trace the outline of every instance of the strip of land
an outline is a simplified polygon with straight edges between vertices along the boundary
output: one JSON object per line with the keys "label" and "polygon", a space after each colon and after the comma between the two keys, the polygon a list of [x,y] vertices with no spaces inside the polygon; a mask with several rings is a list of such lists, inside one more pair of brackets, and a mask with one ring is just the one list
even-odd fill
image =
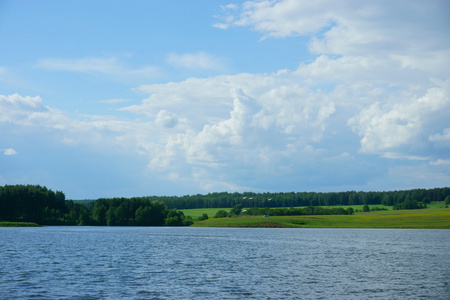
{"label": "strip of land", "polygon": [[25,222],[0,222],[0,227],[40,227],[40,225],[36,224],[37,223]]}
{"label": "strip of land", "polygon": [[[450,208],[431,208],[427,209],[407,210],[394,210],[359,213],[352,215],[319,215],[309,216],[305,215],[299,216],[244,216],[220,218],[212,218],[202,221],[197,221],[191,226],[200,227],[219,227],[252,228],[391,228],[414,229],[450,229]],[[25,222],[0,222],[0,227],[35,227],[40,225],[35,223]],[[196,217],[202,213],[208,213],[213,215],[218,209],[196,209],[194,210],[183,210],[186,215],[192,214]]]}
{"label": "strip of land", "polygon": [[[427,209],[392,211],[385,211],[365,213],[359,213],[352,215],[326,215],[304,216],[271,216],[267,217],[259,216],[246,216],[222,218],[212,218],[199,222],[195,222],[193,226],[202,227],[238,227],[261,228],[383,228],[438,229],[450,229],[450,208],[443,208],[441,209]],[[189,214],[187,210],[185,214]]]}

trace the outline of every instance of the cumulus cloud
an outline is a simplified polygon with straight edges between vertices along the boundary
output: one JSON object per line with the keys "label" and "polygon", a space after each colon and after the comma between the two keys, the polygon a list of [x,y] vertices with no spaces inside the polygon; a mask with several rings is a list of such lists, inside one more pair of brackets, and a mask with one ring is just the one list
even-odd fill
{"label": "cumulus cloud", "polygon": [[[282,70],[277,73],[264,75],[242,74],[204,79],[196,79],[168,85],[149,85],[140,87],[142,91],[147,91],[151,96],[140,105],[124,109],[154,115],[166,106],[188,120],[186,132],[177,132],[156,156],[151,165],[155,168],[160,160],[166,165],[180,157],[189,164],[199,164],[202,171],[195,174],[211,174],[205,166],[219,168],[230,167],[233,162],[255,169],[266,168],[274,173],[278,169],[290,170],[294,166],[308,168],[315,159],[328,159],[356,150],[342,145],[343,141],[353,145],[359,135],[359,152],[365,154],[378,154],[383,158],[411,161],[445,161],[445,149],[435,149],[431,143],[446,141],[450,107],[448,83],[450,72],[447,67],[450,45],[447,32],[443,28],[448,28],[449,22],[443,11],[449,6],[443,1],[437,1],[433,7],[421,2],[406,1],[393,4],[389,2],[364,3],[359,1],[323,1],[319,2],[286,0],[282,1],[248,1],[239,6],[223,7],[222,22],[213,25],[224,30],[234,26],[246,26],[262,33],[263,39],[303,35],[310,36],[309,50],[318,56],[310,62],[300,64],[296,70]],[[194,118],[182,108],[173,110],[178,107],[191,106],[198,116]],[[356,135],[352,136],[345,128],[351,128]],[[359,159],[349,155],[348,159],[353,162]],[[240,91],[240,96],[236,97],[235,91]],[[215,103],[215,110],[208,105]]]}
{"label": "cumulus cloud", "polygon": [[[361,151],[369,153],[379,153],[391,149],[395,149],[415,145],[419,142],[426,142],[426,139],[435,128],[437,121],[439,125],[445,124],[447,117],[441,113],[450,111],[450,96],[446,93],[444,88],[435,87],[427,90],[426,94],[420,97],[410,95],[399,101],[398,99],[393,103],[386,103],[383,105],[378,102],[374,103],[368,108],[364,109],[356,116],[349,120],[349,124],[362,136],[361,143]],[[441,136],[433,135],[435,140]]]}
{"label": "cumulus cloud", "polygon": [[[185,81],[163,85],[148,85],[140,87],[140,92],[148,92],[151,96],[144,100],[141,105],[132,105],[123,109],[155,118],[157,124],[164,125],[164,121],[171,120],[175,114],[180,121],[169,131],[165,131],[158,144],[147,148],[150,159],[149,167],[152,171],[166,173],[169,178],[190,178],[205,188],[210,187],[248,187],[248,183],[234,179],[241,176],[254,176],[254,172],[258,172],[259,176],[274,176],[286,171],[291,172],[301,164],[324,155],[324,151],[315,148],[324,138],[324,134],[330,126],[331,118],[336,111],[336,106],[327,95],[316,95],[306,86],[299,85],[297,77],[290,72],[283,72],[278,74],[262,75],[243,74],[196,79],[191,78]],[[160,126],[167,129],[171,126]]]}
{"label": "cumulus cloud", "polygon": [[160,126],[164,127],[171,128],[177,125],[178,123],[178,119],[176,116],[165,110],[161,110],[157,115],[156,118],[155,123]]}
{"label": "cumulus cloud", "polygon": [[[449,63],[450,51],[450,41],[446,29],[450,24],[446,14],[450,7],[446,1],[437,1],[431,6],[420,1],[401,1],[394,4],[383,1],[372,3],[351,0],[342,2],[328,1],[313,2],[309,1],[286,0],[282,1],[247,1],[237,9],[226,10],[228,27],[237,26],[250,27],[263,34],[263,38],[292,37],[301,35],[310,37],[309,49],[311,53],[319,55],[311,62],[302,64],[292,74],[307,82],[310,88],[326,86],[333,91],[325,94],[334,106],[330,109],[339,117],[347,118],[347,123],[360,137],[360,153],[375,153],[387,158],[416,160],[421,159],[431,159],[426,153],[433,155],[443,155],[442,144],[447,140],[448,116],[450,112],[449,69],[445,67]],[[319,97],[320,93],[311,92],[310,97]],[[439,144],[439,151],[428,142]]]}

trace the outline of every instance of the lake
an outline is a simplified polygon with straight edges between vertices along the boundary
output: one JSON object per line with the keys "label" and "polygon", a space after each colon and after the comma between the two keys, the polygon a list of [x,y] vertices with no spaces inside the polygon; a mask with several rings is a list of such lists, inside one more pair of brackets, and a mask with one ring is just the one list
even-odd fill
{"label": "lake", "polygon": [[46,299],[299,299],[450,299],[450,230],[353,229],[278,229],[167,227],[55,227],[34,228],[0,228],[0,299],[31,298]]}

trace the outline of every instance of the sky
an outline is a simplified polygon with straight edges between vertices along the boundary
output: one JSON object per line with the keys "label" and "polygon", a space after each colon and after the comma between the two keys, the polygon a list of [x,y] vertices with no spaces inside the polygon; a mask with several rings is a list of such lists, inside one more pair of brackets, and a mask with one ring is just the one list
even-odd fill
{"label": "sky", "polygon": [[36,184],[65,193],[67,199],[94,199],[102,197],[132,197],[156,195],[188,195],[227,191],[280,192],[382,191],[450,186],[450,2],[443,0],[368,1],[300,0],[269,1],[169,0],[162,1],[0,0],[0,185]]}

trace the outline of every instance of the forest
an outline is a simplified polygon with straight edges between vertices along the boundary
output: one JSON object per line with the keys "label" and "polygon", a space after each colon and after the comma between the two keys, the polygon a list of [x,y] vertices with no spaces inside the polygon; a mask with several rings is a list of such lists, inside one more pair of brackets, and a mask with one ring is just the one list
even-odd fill
{"label": "forest", "polygon": [[450,194],[450,188],[444,187],[445,188],[423,189],[417,189],[398,191],[368,192],[357,191],[335,192],[322,193],[314,192],[300,192],[258,193],[251,192],[237,193],[230,193],[226,192],[180,196],[162,196],[145,197],[155,201],[160,201],[166,204],[168,208],[184,209],[207,208],[231,208],[238,204],[246,208],[257,207],[290,207],[313,206],[337,206],[360,205],[368,204],[369,205],[377,204],[389,206],[393,206],[400,205],[406,201],[409,203],[419,203],[427,204],[433,201],[444,201]]}
{"label": "forest", "polygon": [[100,199],[96,201],[80,201],[65,200],[65,194],[59,191],[55,192],[44,187],[31,185],[7,185],[0,188],[0,221],[17,222],[33,222],[42,225],[82,225],[135,226],[189,226],[194,222],[182,212],[175,209],[168,209],[164,202],[152,201],[148,198],[114,199]]}
{"label": "forest", "polygon": [[[0,187],[0,221],[21,222],[33,222],[44,225],[145,226],[190,226],[194,221],[179,210],[199,208],[246,208],[246,214],[251,215],[269,214],[273,215],[316,214],[350,214],[354,211],[345,210],[339,206],[358,205],[371,205],[376,204],[392,206],[396,209],[414,209],[423,208],[432,201],[445,201],[450,202],[450,188],[417,189],[398,191],[376,192],[358,192],[354,191],[321,193],[312,192],[260,193],[247,192],[241,193],[230,193],[226,192],[180,196],[156,196],[125,198],[102,198],[95,200],[77,201],[65,199],[65,194],[60,191],[54,191],[38,185],[6,185]],[[321,206],[338,206],[330,209],[322,208]],[[305,207],[301,209],[294,209],[294,207]]]}

